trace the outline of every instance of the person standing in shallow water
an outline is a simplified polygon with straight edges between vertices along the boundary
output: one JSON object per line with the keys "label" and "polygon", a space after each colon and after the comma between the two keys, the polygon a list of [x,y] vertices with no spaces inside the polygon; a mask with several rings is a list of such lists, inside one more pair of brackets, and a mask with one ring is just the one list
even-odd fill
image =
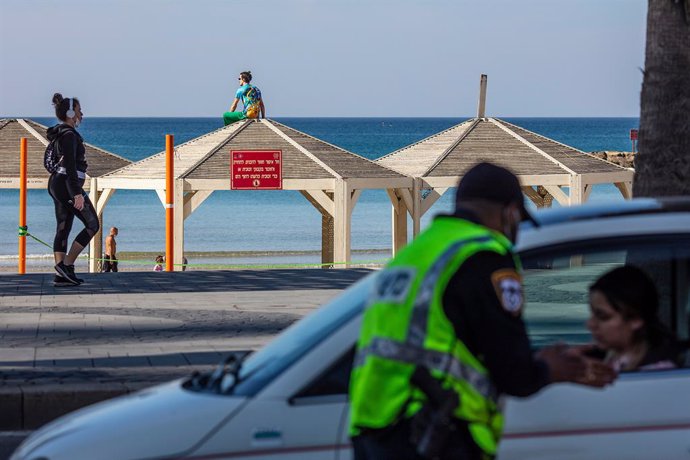
{"label": "person standing in shallow water", "polygon": [[[258,87],[251,85],[252,76],[250,71],[245,71],[240,73],[238,77],[239,87],[236,92],[234,100],[229,111],[224,113],[223,118],[226,126],[235,122],[249,118],[252,119],[265,118],[265,108],[261,92]],[[243,103],[243,111],[235,111],[240,101]]]}
{"label": "person standing in shallow water", "polygon": [[[94,208],[83,188],[87,169],[86,153],[82,137],[76,130],[83,118],[81,104],[77,98],[65,98],[59,93],[55,93],[52,100],[56,116],[61,123],[48,129],[47,136],[49,141],[56,140],[56,147],[60,159],[57,170],[51,174],[48,184],[48,191],[54,202],[57,227],[53,245],[56,275],[54,282],[55,286],[78,285],[84,282],[75,275],[74,264],[76,259],[100,228],[98,218]],[[77,235],[68,251],[68,239],[75,216],[84,224],[84,229]]]}

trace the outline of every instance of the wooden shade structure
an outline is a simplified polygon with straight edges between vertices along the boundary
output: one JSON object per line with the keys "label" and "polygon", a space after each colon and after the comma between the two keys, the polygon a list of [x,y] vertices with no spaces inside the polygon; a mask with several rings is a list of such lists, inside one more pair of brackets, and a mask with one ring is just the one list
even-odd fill
{"label": "wooden shade structure", "polygon": [[[0,188],[9,189],[20,189],[20,138],[27,138],[27,189],[47,189],[49,174],[44,167],[43,160],[45,149],[48,144],[47,135],[47,127],[29,119],[0,119]],[[84,143],[88,165],[87,177],[84,184],[84,189],[89,191],[92,202],[97,206],[97,195],[94,191],[95,177],[113,171],[130,164],[130,160],[99,148],[88,143]],[[101,253],[102,229],[96,235],[90,246],[92,252]],[[102,202],[98,216],[102,227],[102,211],[104,204]],[[94,244],[99,244],[99,249],[94,248]]]}
{"label": "wooden shade structure", "polygon": [[525,195],[539,207],[550,206],[554,199],[562,205],[580,204],[587,200],[594,184],[613,183],[625,198],[630,198],[634,170],[622,167],[499,119],[485,117],[486,76],[482,76],[478,109],[478,116],[376,160],[380,165],[414,178],[413,206],[407,210],[412,217],[415,235],[419,233],[421,217],[448,189],[455,186],[466,171],[479,162],[488,161],[507,168],[517,175]]}
{"label": "wooden shade structure", "polygon": [[[0,119],[0,188],[19,189],[19,160],[20,138],[27,138],[28,156],[27,180],[28,188],[39,189],[47,188],[49,174],[43,166],[43,157],[45,148],[48,144],[47,135],[47,127],[28,119]],[[88,165],[87,178],[84,187],[87,191],[91,185],[90,178],[100,176],[132,163],[131,161],[90,144],[84,143]]]}
{"label": "wooden shade structure", "polygon": [[[215,190],[231,190],[230,152],[237,150],[280,150],[282,154],[282,190],[297,190],[322,214],[322,264],[344,263],[350,262],[351,214],[363,189],[385,189],[402,217],[394,221],[393,230],[394,248],[404,245],[407,233],[405,208],[400,208],[400,201],[406,199],[411,206],[413,179],[350,152],[272,120],[265,119],[241,121],[201,136],[175,147],[174,178],[174,212],[175,264],[181,264],[184,251],[184,222]],[[96,193],[100,195],[98,212],[116,189],[136,189],[155,190],[161,201],[165,202],[165,153],[161,152],[98,178]],[[100,253],[93,253],[92,260],[100,258]]]}

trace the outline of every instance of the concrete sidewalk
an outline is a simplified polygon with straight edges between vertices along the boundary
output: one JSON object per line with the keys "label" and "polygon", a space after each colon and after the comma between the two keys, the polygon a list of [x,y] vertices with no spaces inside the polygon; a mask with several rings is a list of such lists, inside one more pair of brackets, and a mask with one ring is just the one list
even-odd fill
{"label": "concrete sidewalk", "polygon": [[85,405],[189,374],[195,370],[209,370],[230,352],[256,349],[280,331],[370,272],[366,269],[332,270],[272,270],[157,272],[133,272],[83,275],[85,284],[73,287],[52,287],[53,274],[0,274],[0,431],[34,429],[58,416]]}

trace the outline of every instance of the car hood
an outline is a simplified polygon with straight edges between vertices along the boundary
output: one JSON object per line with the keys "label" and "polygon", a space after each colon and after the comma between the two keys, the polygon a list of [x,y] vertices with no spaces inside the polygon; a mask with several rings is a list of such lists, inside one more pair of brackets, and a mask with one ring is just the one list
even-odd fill
{"label": "car hood", "polygon": [[172,382],[147,389],[134,394],[117,398],[79,410],[52,422],[30,436],[15,453],[12,459],[31,459],[44,457],[51,460],[90,458],[121,460],[178,456],[188,451],[203,439],[215,426],[231,417],[245,402],[246,398],[188,391],[182,388],[182,380]]}

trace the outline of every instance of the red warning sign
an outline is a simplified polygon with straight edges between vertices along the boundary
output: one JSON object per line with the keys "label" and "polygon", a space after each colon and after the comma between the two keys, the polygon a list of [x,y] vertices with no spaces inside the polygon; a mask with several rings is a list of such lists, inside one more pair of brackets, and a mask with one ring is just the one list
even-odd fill
{"label": "red warning sign", "polygon": [[265,151],[251,150],[232,150],[231,155],[230,173],[231,175],[231,190],[271,190],[282,189],[282,151],[278,150]]}

